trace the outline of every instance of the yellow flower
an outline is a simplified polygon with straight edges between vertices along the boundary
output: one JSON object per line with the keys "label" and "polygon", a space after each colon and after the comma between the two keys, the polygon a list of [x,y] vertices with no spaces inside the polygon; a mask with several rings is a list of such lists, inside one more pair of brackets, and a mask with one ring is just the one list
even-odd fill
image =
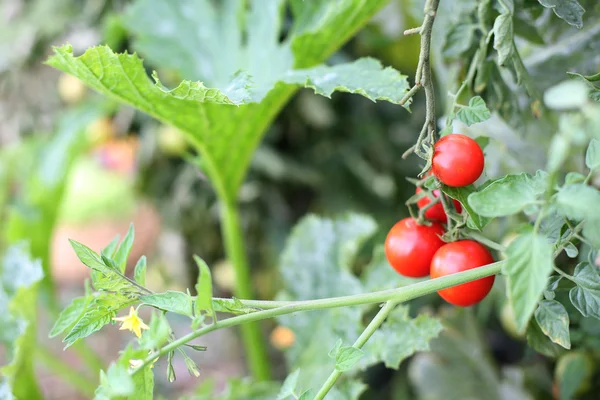
{"label": "yellow flower", "polygon": [[141,337],[141,329],[150,329],[137,314],[137,313],[133,306],[130,309],[129,315],[125,316],[126,317],[113,318],[113,320],[118,321],[122,323],[120,330],[129,330],[135,333],[138,338]]}

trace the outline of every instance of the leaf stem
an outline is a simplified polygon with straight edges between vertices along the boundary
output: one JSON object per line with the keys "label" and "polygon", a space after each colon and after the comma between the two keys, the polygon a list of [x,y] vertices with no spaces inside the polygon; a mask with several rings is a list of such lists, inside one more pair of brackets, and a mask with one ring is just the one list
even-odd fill
{"label": "leaf stem", "polygon": [[[230,327],[302,311],[307,311],[340,307],[380,303],[388,301],[393,301],[397,303],[405,302],[440,290],[492,275],[498,274],[504,261],[500,261],[485,266],[442,277],[420,282],[399,288],[369,293],[322,299],[292,302],[262,302],[263,308],[268,308],[268,303],[273,303],[274,308],[229,318],[201,328],[186,335],[170,343],[149,355],[139,367],[132,371],[133,375],[158,358],[197,338],[216,330]],[[250,304],[250,301],[239,300],[245,304]]]}
{"label": "leaf stem", "polygon": [[504,252],[506,250],[505,247],[498,243],[497,243],[474,231],[470,231],[467,235],[473,239],[477,241],[482,243],[488,247],[500,252]]}
{"label": "leaf stem", "polygon": [[[353,347],[358,349],[362,348],[374,333],[382,324],[390,313],[398,303],[390,300],[385,303],[385,304],[357,339],[353,345]],[[324,399],[328,392],[332,389],[336,382],[343,372],[337,369],[335,369],[330,375],[313,400],[320,400]]]}
{"label": "leaf stem", "polygon": [[[221,209],[222,213],[222,230],[225,244],[225,248],[227,255],[234,267],[236,284],[235,287],[235,296],[242,299],[253,299],[252,282],[250,278],[249,267],[244,246],[243,237],[243,233],[239,218],[239,211],[235,201],[223,201]],[[242,339],[246,353],[249,368],[253,376],[258,380],[269,380],[271,376],[270,363],[267,352],[265,340],[261,332],[259,324],[246,324],[241,327]],[[211,326],[218,325],[216,323]]]}

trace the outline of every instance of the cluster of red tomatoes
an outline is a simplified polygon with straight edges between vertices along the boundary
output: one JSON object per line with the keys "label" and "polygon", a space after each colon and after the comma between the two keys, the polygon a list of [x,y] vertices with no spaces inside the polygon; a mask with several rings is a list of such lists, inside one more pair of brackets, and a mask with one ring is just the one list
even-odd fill
{"label": "cluster of red tomatoes", "polygon": [[[493,262],[492,256],[488,249],[478,242],[471,240],[462,240],[446,243],[441,238],[446,231],[444,225],[448,218],[442,204],[438,203],[425,210],[424,216],[430,221],[428,225],[419,225],[414,218],[405,218],[394,225],[388,234],[385,244],[385,253],[390,264],[400,274],[410,277],[424,277],[430,274],[432,278],[440,277],[483,266]],[[451,134],[442,138],[435,144],[432,162],[432,173],[440,182],[448,186],[459,187],[470,185],[478,179],[484,169],[484,156],[480,147],[472,138],[459,134]],[[480,302],[491,290],[495,277],[491,276],[443,290],[438,292],[443,299],[454,305],[466,307]],[[420,209],[428,205],[431,201],[429,197],[424,197],[416,203]],[[461,204],[454,200],[456,211],[461,212]],[[440,190],[434,190],[433,195],[438,198],[441,194]],[[417,194],[423,189],[417,187]]]}

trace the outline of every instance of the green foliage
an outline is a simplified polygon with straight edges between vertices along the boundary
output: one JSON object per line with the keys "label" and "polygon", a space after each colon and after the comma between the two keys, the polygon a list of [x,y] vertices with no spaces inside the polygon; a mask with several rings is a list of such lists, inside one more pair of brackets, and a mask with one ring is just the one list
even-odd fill
{"label": "green foliage", "polygon": [[504,265],[503,271],[507,276],[508,284],[507,289],[509,298],[515,314],[517,331],[524,332],[542,294],[546,287],[546,282],[552,271],[553,265],[552,248],[545,237],[530,231],[521,235],[512,242],[507,250],[507,261]]}
{"label": "green foliage", "polygon": [[583,316],[591,316],[600,319],[600,274],[597,268],[588,263],[582,263],[577,266],[573,275],[573,279],[576,284],[569,292],[569,297],[573,305],[580,311]]}
{"label": "green foliage", "polygon": [[567,349],[571,349],[571,345],[569,333],[569,316],[564,306],[559,302],[552,300],[542,300],[539,304],[535,312],[535,319],[543,333],[550,338],[553,342],[558,344]]}
{"label": "green foliage", "polygon": [[202,259],[195,255],[194,259],[199,269],[199,274],[198,281],[195,288],[196,288],[197,296],[194,305],[194,314],[196,319],[193,325],[198,326],[201,321],[201,314],[203,311],[209,314],[213,319],[214,324],[216,321],[216,316],[213,308],[212,295],[212,281],[209,267],[207,265]]}
{"label": "green foliage", "polygon": [[[326,374],[333,368],[343,371],[356,371],[357,367],[362,369],[382,361],[389,367],[397,369],[401,361],[418,351],[428,349],[428,341],[439,334],[441,326],[435,318],[423,315],[411,320],[406,307],[398,307],[379,330],[375,332],[362,351],[341,343],[352,343],[358,336],[364,314],[368,309],[360,310],[348,308],[334,309],[318,313],[298,314],[291,317],[279,317],[280,322],[296,333],[296,344],[285,352],[289,368],[300,369],[298,381],[302,389],[316,389]],[[381,248],[376,249],[370,265],[366,267],[361,280],[352,274],[350,269],[360,247],[375,231],[375,224],[369,217],[355,214],[348,214],[333,220],[323,219],[312,216],[305,217],[295,228],[282,255],[281,268],[285,288],[280,295],[280,299],[291,300],[313,299],[354,294],[364,292],[363,285],[372,289],[383,289],[405,285],[412,280],[389,274],[392,269],[385,259]],[[358,386],[350,392],[360,393]],[[330,357],[336,360],[333,364]]]}
{"label": "green foliage", "polygon": [[145,330],[139,341],[141,348],[149,350],[157,350],[167,343],[171,334],[171,328],[166,318],[163,313],[153,313],[151,320],[148,326],[150,329]]}
{"label": "green foliage", "polygon": [[468,126],[481,122],[488,120],[492,116],[484,101],[480,96],[475,96],[469,100],[468,106],[461,107],[457,113],[456,116],[460,121],[464,123]]}
{"label": "green foliage", "polygon": [[140,301],[144,304],[169,312],[171,312],[191,317],[193,317],[193,302],[191,296],[182,292],[170,291],[163,293],[153,294],[140,297]]}
{"label": "green foliage", "polygon": [[110,400],[129,396],[135,394],[136,385],[134,381],[127,372],[126,367],[116,364],[111,364],[105,374],[104,370],[100,372],[100,385],[95,393],[95,399],[100,400]]}
{"label": "green foliage", "polygon": [[569,24],[579,29],[583,27],[582,17],[585,10],[578,2],[577,0],[538,0],[540,4],[547,8],[551,8],[558,17],[562,19]]}
{"label": "green foliage", "polygon": [[0,392],[4,392],[5,398],[24,398],[35,399],[42,398],[34,376],[33,363],[36,335],[36,312],[37,290],[38,282],[43,278],[43,271],[40,261],[31,259],[28,247],[23,244],[11,246],[7,249],[1,260],[0,271],[0,307],[3,311],[0,321],[0,341],[6,350],[5,357],[6,363],[0,370],[2,377],[0,381]]}

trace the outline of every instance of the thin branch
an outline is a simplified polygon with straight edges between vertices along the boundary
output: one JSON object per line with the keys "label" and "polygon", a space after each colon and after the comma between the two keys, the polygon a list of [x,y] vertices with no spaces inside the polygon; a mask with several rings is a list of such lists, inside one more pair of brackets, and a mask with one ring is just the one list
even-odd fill
{"label": "thin branch", "polygon": [[[168,344],[159,350],[154,352],[144,359],[143,363],[130,373],[135,374],[157,359],[197,338],[217,330],[297,312],[360,305],[379,303],[390,301],[401,303],[450,287],[499,273],[504,262],[500,261],[485,266],[438,278],[427,280],[399,288],[369,293],[323,299],[293,302],[280,307],[237,316],[219,321],[214,324],[205,326],[182,337]],[[245,305],[246,300],[239,300]]]}
{"label": "thin branch", "polygon": [[[354,348],[361,349],[378,328],[380,327],[390,313],[398,303],[389,300],[381,309],[365,329],[353,345]],[[322,400],[334,386],[338,378],[342,375],[342,371],[335,369],[330,375],[313,400]]]}

